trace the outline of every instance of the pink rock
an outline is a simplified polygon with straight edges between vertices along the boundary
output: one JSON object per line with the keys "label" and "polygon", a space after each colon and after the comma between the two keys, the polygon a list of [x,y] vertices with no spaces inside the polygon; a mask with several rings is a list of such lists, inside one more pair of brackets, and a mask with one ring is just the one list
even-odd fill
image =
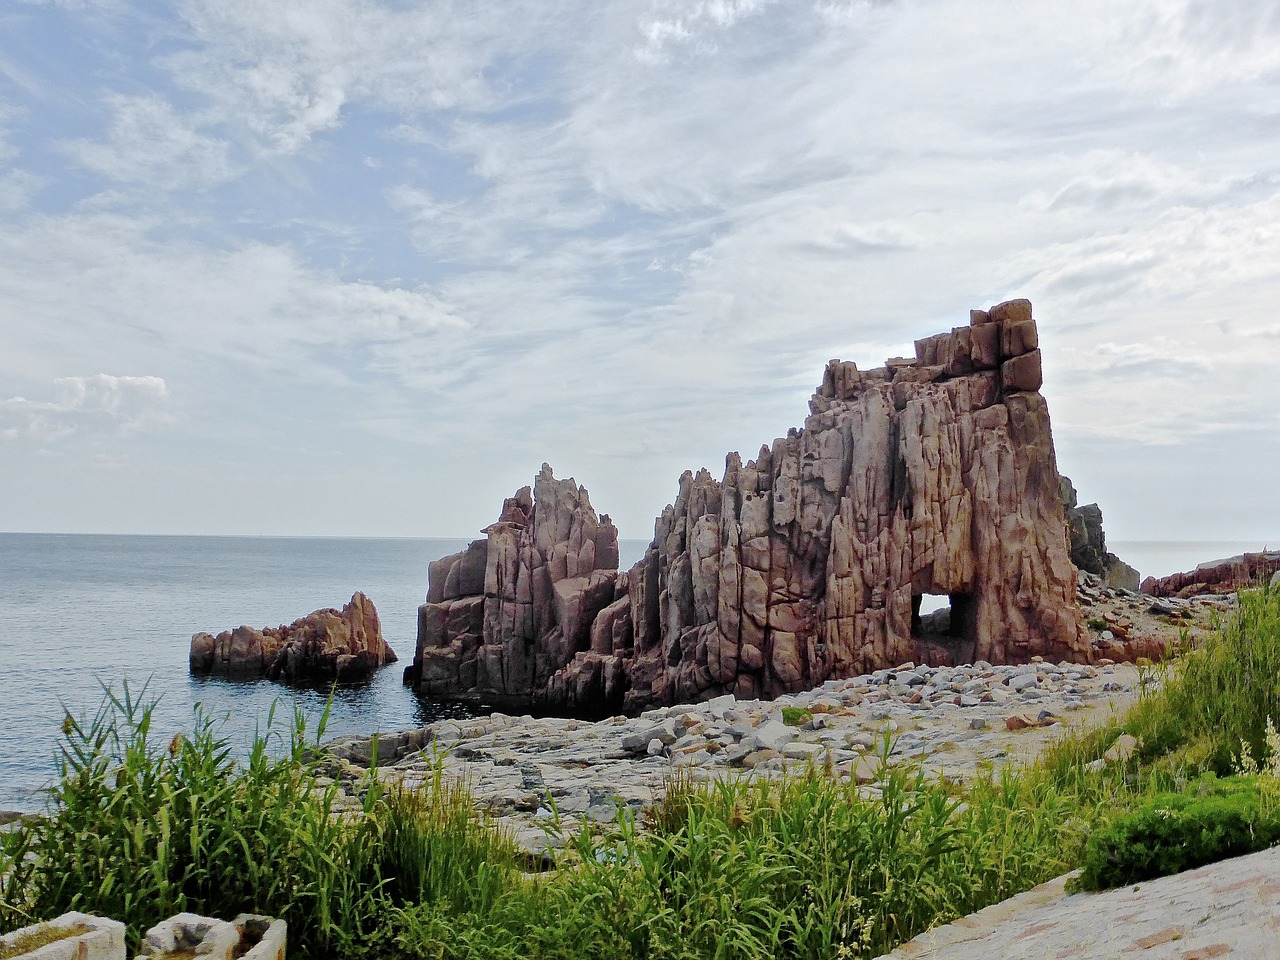
{"label": "pink rock", "polygon": [[[971,325],[917,341],[915,358],[896,358],[872,372],[835,359],[827,365],[803,429],[794,429],[747,462],[730,453],[718,482],[706,469],[681,476],[676,500],[655,520],[655,535],[644,557],[622,580],[616,576],[616,530],[593,512],[585,490],[543,468],[533,487],[508,500],[500,522],[466,552],[433,565],[416,658],[405,679],[435,696],[602,711],[718,696],[769,697],[909,661],[928,663],[1090,660],[1093,650],[1081,629],[1047,406],[1040,394],[1040,351],[1030,303],[1021,299],[971,314]],[[431,608],[462,602],[435,581],[461,584],[464,553],[486,551],[483,644],[449,634]],[[925,594],[951,597],[950,621],[917,614]]]}
{"label": "pink rock", "polygon": [[[287,625],[259,630],[244,625],[219,634],[197,633],[192,638],[189,662],[191,672],[247,679],[262,677],[284,683],[327,681],[351,682],[366,679],[382,666],[396,661],[397,657],[382,635],[378,616],[373,604],[363,593],[357,592],[341,610],[330,608],[318,610]],[[442,633],[444,624],[430,623],[428,627]]]}

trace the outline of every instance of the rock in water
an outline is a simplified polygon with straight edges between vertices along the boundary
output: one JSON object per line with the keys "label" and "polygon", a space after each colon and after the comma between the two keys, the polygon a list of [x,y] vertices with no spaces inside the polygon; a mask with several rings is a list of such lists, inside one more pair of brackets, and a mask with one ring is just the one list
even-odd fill
{"label": "rock in water", "polygon": [[329,608],[318,610],[285,626],[258,630],[244,625],[219,634],[197,633],[191,638],[190,673],[250,679],[263,677],[286,684],[322,681],[353,682],[367,679],[379,668],[398,659],[382,635],[378,615],[372,602],[360,591],[340,610]]}
{"label": "rock in water", "polygon": [[[1047,405],[1040,394],[1041,360],[1030,301],[1016,300],[971,313],[971,324],[916,342],[916,355],[866,372],[838,359],[829,362],[805,423],[746,463],[730,453],[720,482],[705,470],[681,476],[678,496],[657,521],[645,558],[627,573],[618,574],[616,532],[573,481],[556,481],[546,464],[533,485],[505,502],[501,518],[463,552],[431,564],[427,602],[420,608],[417,651],[405,681],[436,697],[603,712],[721,696],[772,697],[901,663],[1024,662],[1034,657],[1088,661],[1092,649],[1080,626]],[[919,616],[925,594],[950,598],[948,616]]]}

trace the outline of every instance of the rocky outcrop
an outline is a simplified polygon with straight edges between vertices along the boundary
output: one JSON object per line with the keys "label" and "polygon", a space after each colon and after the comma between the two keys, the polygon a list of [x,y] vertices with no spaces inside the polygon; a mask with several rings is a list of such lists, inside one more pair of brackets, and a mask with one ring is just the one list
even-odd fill
{"label": "rocky outcrop", "polygon": [[287,684],[318,682],[354,682],[366,679],[381,667],[399,659],[382,636],[378,615],[372,602],[360,591],[340,610],[329,608],[318,610],[287,625],[259,630],[246,625],[214,635],[203,632],[192,636],[189,661],[191,673],[243,679],[264,678]]}
{"label": "rocky outcrop", "polygon": [[[419,608],[418,643],[414,661],[406,672],[406,681],[433,697],[476,699],[499,705],[551,702],[561,706],[587,710],[620,708],[626,682],[613,651],[630,646],[629,629],[615,639],[614,630],[621,625],[617,610],[627,610],[626,578],[618,575],[617,531],[607,515],[597,517],[586,490],[571,480],[557,480],[546,463],[534,483],[506,500],[499,520],[484,531],[486,539],[473,542],[466,550],[430,564],[428,601]],[[572,681],[558,672],[577,657],[582,656]],[[622,585],[623,607],[614,604]]]}
{"label": "rocky outcrop", "polygon": [[[1087,661],[1092,650],[1080,627],[1047,406],[1040,394],[1041,360],[1030,302],[1020,299],[972,313],[969,325],[916,342],[916,356],[862,372],[851,362],[830,361],[805,423],[746,462],[731,453],[720,481],[704,470],[681,477],[677,499],[658,518],[646,556],[626,574],[616,574],[616,533],[602,537],[584,490],[544,469],[532,491],[522,490],[504,506],[502,518],[464,552],[431,565],[429,601],[421,607],[418,652],[405,680],[436,697],[531,703],[557,709],[629,710],[723,695],[770,698],[908,661],[1022,663],[1033,657]],[[928,594],[950,602],[946,616],[920,617]]]}
{"label": "rocky outcrop", "polygon": [[1070,538],[1070,558],[1077,568],[1101,577],[1108,587],[1133,591],[1139,590],[1140,573],[1106,548],[1102,511],[1097,502],[1079,506],[1077,492],[1068,477],[1062,476],[1060,482],[1060,496],[1064,507]]}
{"label": "rocky outcrop", "polygon": [[1271,581],[1280,570],[1280,550],[1248,553],[1227,559],[1213,561],[1201,564],[1192,571],[1174,574],[1161,578],[1148,577],[1141,584],[1142,593],[1157,597],[1188,597],[1211,594],[1229,594],[1243,588],[1260,586]]}

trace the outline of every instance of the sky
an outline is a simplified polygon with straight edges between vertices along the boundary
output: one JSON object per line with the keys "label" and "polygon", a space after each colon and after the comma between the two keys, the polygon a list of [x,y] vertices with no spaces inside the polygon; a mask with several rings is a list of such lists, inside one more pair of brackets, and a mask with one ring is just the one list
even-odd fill
{"label": "sky", "polygon": [[1024,296],[1036,305],[1059,468],[1104,512],[1111,539],[1280,539],[1280,2],[1189,0],[785,0],[6,0],[0,6],[0,531],[283,535],[473,536],[545,462],[582,483],[625,538],[648,538],[682,471],[707,466],[718,478],[730,449],[748,456],[801,422],[829,357],[875,366],[920,338],[967,322],[969,309]]}

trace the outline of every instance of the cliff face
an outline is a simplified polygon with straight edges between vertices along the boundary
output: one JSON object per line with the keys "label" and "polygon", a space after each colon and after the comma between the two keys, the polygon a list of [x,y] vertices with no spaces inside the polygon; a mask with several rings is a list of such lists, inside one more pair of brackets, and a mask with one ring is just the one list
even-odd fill
{"label": "cliff face", "polygon": [[[729,691],[741,698],[770,697],[903,662],[1023,662],[1033,657],[1087,660],[1091,649],[1080,629],[1047,407],[1042,397],[1038,339],[1028,300],[972,312],[970,325],[916,342],[916,355],[866,372],[840,360],[829,363],[805,424],[745,464],[733,453],[719,482],[705,470],[682,476],[676,502],[663,511],[644,559],[625,575],[616,575],[616,534],[606,519],[597,526],[585,492],[542,471],[530,500],[527,488],[508,501],[501,520],[466,551],[432,566],[429,601],[421,608],[418,653],[405,678],[433,696],[526,702],[564,709],[607,710],[704,699]],[[925,595],[948,597],[949,611],[920,616]]]}
{"label": "cliff face", "polygon": [[[549,698],[548,688],[555,675],[581,652],[591,649],[593,632],[598,632],[597,619],[615,600],[619,578],[617,532],[607,515],[597,518],[586,491],[571,480],[556,480],[545,463],[531,490],[527,486],[505,501],[500,519],[484,531],[488,539],[475,541],[464,551],[430,564],[428,601],[419,608],[418,651],[405,678],[435,698],[476,698],[504,706],[545,702],[575,704],[576,697]],[[621,704],[625,677],[611,660],[609,674],[592,675],[591,690],[584,690],[583,708]]]}

